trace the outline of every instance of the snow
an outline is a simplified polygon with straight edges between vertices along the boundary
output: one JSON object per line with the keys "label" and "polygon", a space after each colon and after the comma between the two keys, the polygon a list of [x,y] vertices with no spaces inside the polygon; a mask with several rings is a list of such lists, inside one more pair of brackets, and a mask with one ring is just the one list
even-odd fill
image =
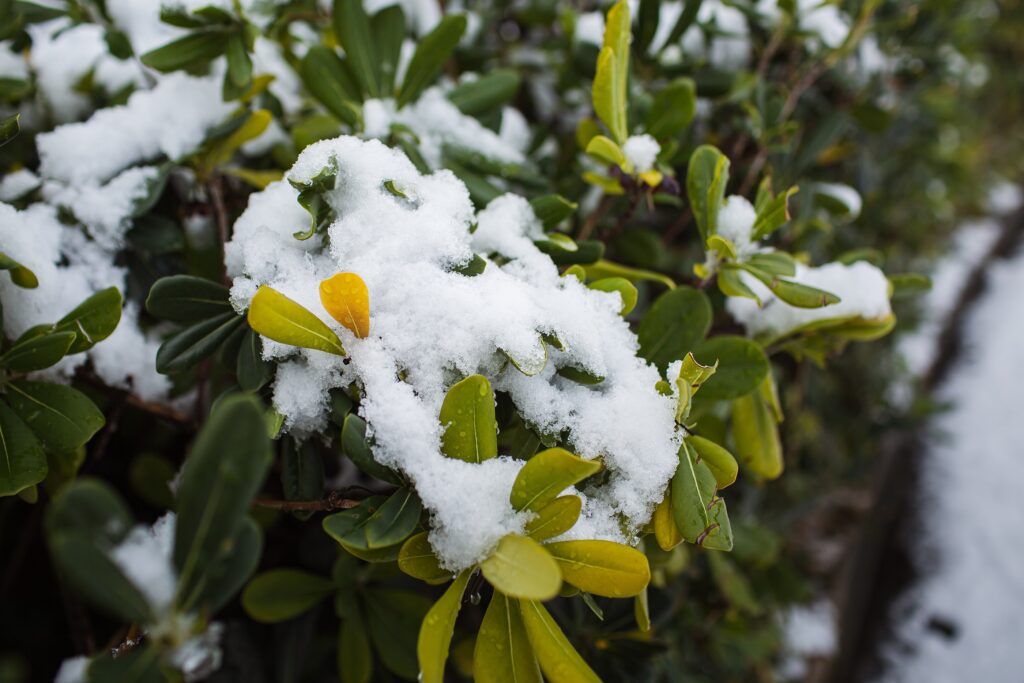
{"label": "snow", "polygon": [[643,173],[652,169],[661,148],[655,139],[648,134],[630,136],[623,145],[623,151],[626,158],[633,166],[636,173]]}
{"label": "snow", "polygon": [[[581,525],[574,533],[628,542],[648,519],[676,466],[678,441],[672,400],[657,393],[658,371],[636,357],[637,339],[619,315],[619,295],[590,290],[573,278],[561,278],[555,265],[532,244],[541,227],[525,199],[505,195],[475,215],[465,186],[447,170],[422,176],[402,154],[377,142],[345,137],[310,145],[287,176],[300,183],[334,163],[340,171],[336,188],[326,196],[338,217],[327,231],[331,239],[296,240],[291,233],[309,221],[288,182],[275,183],[253,197],[237,223],[226,253],[234,306],[243,311],[258,285],[268,284],[311,310],[335,330],[350,354],[350,362],[318,351],[295,349],[265,339],[264,356],[279,362],[273,400],[293,435],[311,435],[326,423],[328,390],[355,382],[362,386],[361,413],[371,429],[375,459],[408,475],[433,518],[432,543],[447,569],[458,570],[483,559],[505,533],[521,531],[528,516],[514,512],[506,501],[521,463],[502,456],[478,465],[447,458],[440,453],[439,408],[450,385],[473,372],[487,375],[496,390],[507,392],[525,419],[544,432],[568,432],[573,449],[584,458],[600,457],[611,475],[606,483],[589,491]],[[328,317],[318,298],[318,282],[340,271],[358,273],[370,291],[372,335],[360,340]],[[545,369],[529,378],[509,364],[501,350],[523,363],[540,363],[544,356],[540,333],[557,333],[567,351],[552,349]],[[607,378],[597,387],[578,385],[554,374],[557,367],[571,364]],[[483,274],[470,278],[451,271],[469,261],[474,253],[503,256],[504,266],[490,259]],[[396,197],[383,187],[389,180],[407,196]]]}
{"label": "snow", "polygon": [[758,246],[752,239],[753,226],[756,220],[756,211],[754,207],[745,197],[734,195],[728,197],[723,203],[719,210],[716,228],[716,234],[728,239],[735,245],[737,252],[737,257],[741,260],[758,250]]}
{"label": "snow", "polygon": [[506,163],[522,163],[526,160],[519,148],[485,127],[475,118],[463,114],[448,99],[441,88],[434,87],[426,90],[417,101],[397,110],[393,99],[366,100],[363,105],[364,132],[367,137],[384,138],[389,135],[391,126],[396,123],[408,127],[419,139],[418,149],[431,168],[440,168],[443,164],[443,150],[446,145],[478,153],[491,160]]}
{"label": "snow", "polygon": [[806,678],[808,658],[828,657],[836,653],[838,643],[836,607],[826,599],[821,599],[810,605],[797,605],[790,607],[783,617],[784,654],[778,668],[778,675],[785,680],[802,680]]}
{"label": "snow", "polygon": [[[849,34],[851,27],[849,18],[836,5],[824,0],[797,0],[795,11],[798,28],[814,37],[811,47],[820,46],[835,49],[842,45]],[[767,18],[769,25],[776,26],[782,21],[783,11],[778,0],[757,0],[756,11]]]}
{"label": "snow", "polygon": [[851,264],[832,263],[819,267],[809,267],[798,263],[795,277],[788,279],[827,291],[839,297],[841,302],[818,308],[797,308],[777,299],[765,285],[748,274],[743,272],[744,281],[762,299],[761,307],[751,299],[732,297],[727,300],[727,308],[731,315],[753,335],[781,336],[805,325],[820,321],[849,318],[859,318],[867,320],[881,320],[891,314],[888,280],[879,268],[862,261]]}
{"label": "snow", "polygon": [[77,184],[106,182],[129,166],[165,157],[175,161],[197,150],[209,130],[228,116],[234,106],[221,100],[221,80],[211,77],[199,78],[176,72],[162,78],[152,90],[135,92],[125,105],[103,109],[84,122],[64,125],[36,137],[41,161],[40,176]]}
{"label": "snow", "polygon": [[[7,277],[0,278],[0,302],[3,306],[4,330],[14,338],[36,324],[52,323],[97,291],[112,286],[124,291],[127,270],[114,264],[112,254],[97,243],[88,239],[81,229],[61,223],[55,207],[45,204],[34,204],[22,211],[0,202],[0,241],[4,246],[4,252],[33,271],[39,280],[39,287],[29,290],[18,288]],[[170,387],[169,379],[156,373],[153,360],[157,342],[140,332],[137,325],[137,310],[130,306],[124,310],[120,324],[114,334],[87,352],[66,357],[56,365],[37,374],[59,381],[69,379],[77,368],[91,358],[98,376],[110,386],[131,390],[145,400],[163,400]]]}
{"label": "snow", "polygon": [[90,662],[87,656],[77,656],[63,661],[59,670],[55,678],[54,683],[86,683],[87,679],[87,668]]}
{"label": "snow", "polygon": [[23,55],[11,51],[11,41],[2,41],[0,44],[0,77],[21,80],[27,80],[29,76],[28,65]]}
{"label": "snow", "polygon": [[[987,267],[988,287],[963,324],[964,347],[957,364],[935,398],[954,406],[934,419],[922,470],[921,526],[917,531],[919,565],[927,570],[916,587],[894,609],[897,639],[882,650],[889,667],[877,683],[980,680],[1007,681],[1021,666],[1021,649],[1014,635],[1024,630],[1024,616],[1019,607],[1024,598],[1024,586],[1019,569],[1019,551],[1024,545],[1024,500],[1019,493],[1024,474],[1019,445],[1024,442],[1024,426],[1018,410],[1024,399],[1024,354],[1024,326],[1019,315],[1020,293],[1024,287],[1024,254]],[[956,632],[949,637],[928,626],[936,618],[950,623]]]}
{"label": "snow", "polygon": [[172,561],[175,523],[176,519],[174,513],[167,513],[156,521],[152,527],[141,525],[134,527],[120,543],[110,551],[110,556],[125,576],[145,597],[155,614],[160,615],[166,612],[173,601],[177,587],[177,577]]}
{"label": "snow", "polygon": [[0,181],[0,201],[7,202],[14,201],[23,197],[36,189],[40,186],[40,180],[33,172],[27,169],[20,169],[4,175]]}
{"label": "snow", "polygon": [[813,190],[816,194],[827,196],[839,202],[847,208],[847,213],[842,217],[846,220],[854,220],[860,215],[863,205],[863,201],[859,193],[852,187],[848,185],[837,183],[830,183],[818,182],[813,184]]}

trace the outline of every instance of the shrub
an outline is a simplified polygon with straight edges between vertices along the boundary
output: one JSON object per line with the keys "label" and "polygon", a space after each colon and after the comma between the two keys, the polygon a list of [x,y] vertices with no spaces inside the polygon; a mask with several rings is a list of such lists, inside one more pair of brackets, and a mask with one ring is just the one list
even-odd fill
{"label": "shrub", "polygon": [[[586,13],[561,3],[363,3],[353,0],[74,1],[62,3],[0,2],[0,96],[4,103],[0,224],[4,337],[0,362],[0,493],[42,508],[53,581],[97,610],[101,648],[87,646],[62,666],[59,681],[232,679],[248,676],[246,661],[273,662],[282,679],[405,680],[634,680],[697,675],[738,679],[769,666],[780,646],[771,613],[807,595],[795,566],[781,553],[777,510],[829,478],[803,461],[786,491],[787,451],[805,451],[810,425],[839,411],[841,388],[821,388],[821,405],[802,397],[808,363],[828,382],[850,387],[832,364],[850,344],[880,340],[897,325],[892,299],[927,287],[924,276],[882,271],[881,212],[924,205],[924,194],[893,201],[909,173],[935,173],[917,131],[899,138],[909,157],[885,159],[900,117],[958,81],[979,88],[980,75],[951,42],[944,74],[914,72],[915,21],[952,36],[958,18],[913,17],[900,2],[624,2]],[[874,158],[878,206],[861,198],[856,155]],[[54,667],[70,646],[64,639],[23,661]],[[844,450],[866,426],[856,414],[834,430]],[[893,249],[896,268],[913,268],[903,246]],[[965,176],[973,160],[960,159],[949,177]],[[872,367],[864,382],[885,382]]]}

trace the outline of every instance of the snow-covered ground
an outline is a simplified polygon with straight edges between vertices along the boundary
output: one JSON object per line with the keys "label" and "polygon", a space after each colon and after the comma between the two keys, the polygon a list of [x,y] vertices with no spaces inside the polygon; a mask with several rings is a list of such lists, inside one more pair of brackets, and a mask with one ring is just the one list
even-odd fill
{"label": "snow-covered ground", "polygon": [[[986,267],[986,290],[971,307],[962,324],[963,347],[949,375],[937,391],[934,399],[951,407],[934,418],[929,429],[919,489],[920,522],[913,548],[922,577],[892,608],[895,637],[881,647],[886,669],[875,683],[957,683],[974,680],[1011,683],[1022,680],[1024,649],[1019,641],[1024,630],[1024,460],[1024,304],[1024,250]],[[926,305],[931,319],[920,334],[903,345],[913,368],[923,371],[935,356],[934,347],[927,344],[950,311],[966,275],[993,243],[994,228],[982,224],[964,232],[956,255],[937,271],[937,286]]]}

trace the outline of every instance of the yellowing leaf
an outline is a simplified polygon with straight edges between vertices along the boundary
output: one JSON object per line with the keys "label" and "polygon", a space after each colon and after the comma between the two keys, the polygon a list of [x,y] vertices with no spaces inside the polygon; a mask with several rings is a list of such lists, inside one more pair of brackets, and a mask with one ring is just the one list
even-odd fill
{"label": "yellowing leaf", "polygon": [[425,683],[443,683],[445,666],[456,621],[461,605],[464,593],[472,572],[467,570],[460,574],[437,602],[430,609],[422,621],[417,644],[417,653],[420,671],[420,682]]}
{"label": "yellowing leaf", "polygon": [[510,496],[510,502],[515,509],[537,511],[552,501],[566,488],[600,471],[601,463],[585,460],[560,448],[551,448],[534,455],[522,468],[516,478]]}
{"label": "yellowing leaf", "polygon": [[410,576],[431,583],[448,579],[452,573],[441,568],[438,560],[428,540],[428,534],[424,532],[413,536],[406,540],[401,549],[398,556],[398,565],[400,570]]}
{"label": "yellowing leaf", "polygon": [[445,396],[440,412],[440,421],[445,430],[442,439],[442,451],[446,456],[474,463],[482,462],[497,456],[497,424],[495,416],[494,394],[489,381],[481,375],[472,375],[454,385]]}
{"label": "yellowing leaf", "polygon": [[781,445],[778,431],[777,416],[774,410],[774,389],[770,372],[755,391],[733,401],[732,406],[732,435],[738,457],[756,475],[769,479],[774,479],[781,475],[784,465]]}
{"label": "yellowing leaf", "polygon": [[686,438],[688,442],[700,457],[702,462],[710,469],[716,480],[719,489],[725,488],[735,482],[738,472],[738,464],[730,452],[716,443],[703,437],[695,435]]}
{"label": "yellowing leaf", "polygon": [[537,541],[541,541],[558,536],[572,528],[580,516],[583,501],[576,495],[567,495],[555,499],[540,509],[534,519],[527,523],[524,530],[529,537]]}
{"label": "yellowing leaf", "polygon": [[260,287],[250,304],[247,319],[253,330],[268,338],[281,343],[299,347],[315,349],[342,356],[347,355],[336,334],[314,314],[300,304],[268,286],[264,285]]}
{"label": "yellowing leaf", "polygon": [[475,647],[473,661],[473,678],[475,683],[542,683],[541,673],[523,624],[518,602],[496,592],[492,598],[481,624]]}
{"label": "yellowing leaf", "polygon": [[354,273],[339,273],[321,282],[319,288],[320,299],[324,307],[333,318],[359,338],[365,338],[369,335],[370,321],[369,296],[367,286],[360,276]]}
{"label": "yellowing leaf", "polygon": [[508,596],[541,601],[551,599],[558,594],[562,579],[558,565],[545,548],[532,539],[515,534],[510,534],[502,538],[494,552],[480,565],[483,575],[497,591]]}
{"label": "yellowing leaf", "polygon": [[665,496],[656,508],[653,517],[653,522],[655,538],[660,548],[664,551],[668,551],[677,546],[684,540],[676,524],[671,503],[671,492],[667,490]]}
{"label": "yellowing leaf", "polygon": [[601,540],[582,540],[552,543],[545,546],[558,563],[565,581],[588,593],[615,598],[635,596],[645,589],[650,580],[650,568],[645,554],[624,544]]}
{"label": "yellowing leaf", "polygon": [[568,640],[558,625],[544,607],[538,602],[522,600],[520,604],[522,618],[531,645],[545,677],[551,683],[601,683],[600,678],[586,663]]}
{"label": "yellowing leaf", "polygon": [[654,170],[649,170],[639,174],[640,179],[651,188],[656,188],[660,185],[664,178],[664,176],[660,171]]}

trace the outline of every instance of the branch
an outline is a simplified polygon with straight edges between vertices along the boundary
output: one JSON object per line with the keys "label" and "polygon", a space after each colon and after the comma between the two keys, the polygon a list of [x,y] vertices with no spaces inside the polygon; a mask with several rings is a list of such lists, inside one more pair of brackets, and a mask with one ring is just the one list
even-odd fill
{"label": "branch", "polygon": [[[331,491],[324,499],[309,501],[293,501],[265,498],[256,498],[253,502],[254,506],[287,511],[331,511],[343,509],[350,509],[358,506],[363,499],[346,497],[346,494],[351,492]],[[374,492],[367,491],[370,495]]]}

